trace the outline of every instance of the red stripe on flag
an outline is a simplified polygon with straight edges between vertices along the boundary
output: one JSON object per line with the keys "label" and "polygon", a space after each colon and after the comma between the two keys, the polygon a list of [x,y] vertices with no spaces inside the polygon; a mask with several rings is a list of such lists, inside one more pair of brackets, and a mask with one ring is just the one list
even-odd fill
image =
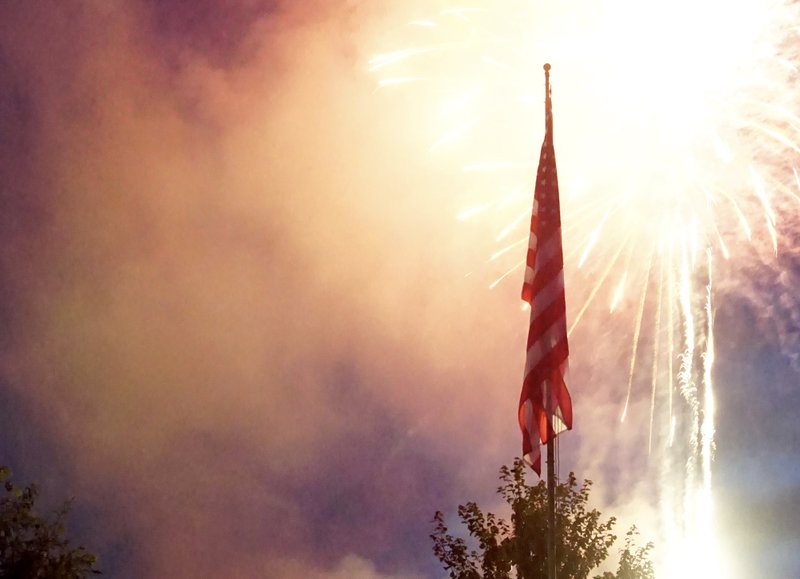
{"label": "red stripe on flag", "polygon": [[523,301],[530,303],[533,301],[534,293],[532,284],[526,282],[523,285],[522,294],[521,296]]}
{"label": "red stripe on flag", "polygon": [[534,297],[550,283],[554,279],[558,277],[563,271],[563,261],[560,254],[550,260],[539,269],[536,270],[533,280],[531,284],[534,296]]}

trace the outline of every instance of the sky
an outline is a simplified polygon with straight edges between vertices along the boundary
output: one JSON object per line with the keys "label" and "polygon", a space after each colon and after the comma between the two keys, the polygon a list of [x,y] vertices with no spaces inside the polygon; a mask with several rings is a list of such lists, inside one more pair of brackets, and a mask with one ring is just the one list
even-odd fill
{"label": "sky", "polygon": [[[516,419],[527,323],[518,298],[522,274],[487,288],[506,267],[488,263],[494,224],[455,219],[466,203],[494,194],[485,180],[455,169],[460,151],[438,154],[428,129],[431,94],[379,89],[368,59],[394,44],[401,23],[441,8],[440,2],[330,2],[129,0],[11,0],[0,5],[0,410],[0,463],[11,466],[16,483],[38,481],[46,504],[75,496],[68,534],[98,554],[106,577],[234,577],[400,579],[443,577],[428,539],[436,509],[449,514],[469,499],[498,510],[497,470],[520,453]],[[800,243],[796,204],[775,205],[780,217],[778,257],[719,262],[720,282],[714,289],[717,413],[714,473],[715,523],[738,576],[788,578],[800,574],[796,548],[800,533],[800,444],[798,370]],[[636,297],[628,297],[616,317],[593,309],[570,340],[575,429],[561,441],[561,469],[595,481],[596,506],[655,535],[658,531],[660,453],[648,453],[649,382],[635,379],[627,421],[618,420],[626,394]],[[648,176],[632,158],[647,140],[632,120],[613,135],[615,116],[590,127],[582,102],[593,90],[565,71],[555,120],[562,190],[580,181],[575,161],[591,155],[601,185],[628,171],[639,183]],[[534,166],[543,128],[538,114],[524,129],[526,149],[515,154]],[[568,270],[568,293],[579,304],[589,290],[588,279]],[[791,176],[797,148],[768,165]],[[602,137],[610,143],[629,156],[606,160]],[[797,86],[794,76],[772,96]]]}

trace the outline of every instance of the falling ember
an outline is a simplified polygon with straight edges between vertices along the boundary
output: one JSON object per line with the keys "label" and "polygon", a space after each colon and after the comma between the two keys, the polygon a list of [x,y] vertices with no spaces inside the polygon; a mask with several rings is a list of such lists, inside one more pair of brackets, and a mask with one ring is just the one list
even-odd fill
{"label": "falling ember", "polygon": [[[713,531],[714,369],[713,287],[753,287],[744,273],[752,263],[775,272],[786,213],[800,210],[800,128],[796,49],[800,6],[788,0],[742,0],[734,12],[722,0],[681,0],[656,6],[631,0],[603,3],[575,0],[567,9],[524,0],[475,0],[467,7],[443,1],[386,37],[385,52],[367,63],[379,86],[398,86],[406,100],[417,94],[432,115],[419,125],[421,150],[453,163],[453,177],[467,181],[470,198],[453,200],[454,206],[473,206],[457,215],[459,220],[476,219],[492,228],[484,242],[488,285],[493,289],[520,280],[533,184],[534,163],[541,136],[541,62],[554,63],[555,140],[559,158],[569,330],[570,337],[606,325],[610,311],[627,330],[617,347],[631,352],[617,391],[623,422],[636,408],[630,401],[649,394],[649,460],[659,463],[661,577],[727,577]],[[669,568],[670,559],[681,560],[681,570]],[[712,272],[711,262],[727,264]]]}

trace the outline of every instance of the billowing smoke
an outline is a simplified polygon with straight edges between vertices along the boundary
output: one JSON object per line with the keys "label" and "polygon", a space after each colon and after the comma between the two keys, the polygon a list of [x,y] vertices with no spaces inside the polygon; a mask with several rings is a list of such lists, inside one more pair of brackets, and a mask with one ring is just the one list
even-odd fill
{"label": "billowing smoke", "polygon": [[382,109],[360,67],[366,58],[359,44],[381,20],[377,9],[353,5],[292,7],[252,2],[223,8],[207,1],[187,9],[182,3],[32,3],[2,8],[2,270],[2,377],[12,426],[41,442],[3,451],[20,476],[44,480],[46,495],[78,495],[77,524],[112,576],[188,577],[257,576],[264,573],[344,576],[373,577],[384,571],[429,568],[428,521],[433,509],[449,505],[476,467],[492,478],[505,456],[496,454],[498,433],[512,440],[517,363],[506,380],[489,374],[503,345],[491,339],[491,312],[478,313],[476,287],[464,289],[462,263],[448,262],[436,217],[419,212],[443,179],[423,166],[413,143],[393,137],[408,119]]}

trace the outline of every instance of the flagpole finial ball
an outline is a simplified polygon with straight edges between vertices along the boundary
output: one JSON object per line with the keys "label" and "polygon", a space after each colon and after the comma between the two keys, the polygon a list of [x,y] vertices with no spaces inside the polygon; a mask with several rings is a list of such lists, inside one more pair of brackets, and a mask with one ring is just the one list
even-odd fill
{"label": "flagpole finial ball", "polygon": [[545,72],[549,72],[551,68],[551,65],[548,63],[544,64],[544,68],[543,66]]}

